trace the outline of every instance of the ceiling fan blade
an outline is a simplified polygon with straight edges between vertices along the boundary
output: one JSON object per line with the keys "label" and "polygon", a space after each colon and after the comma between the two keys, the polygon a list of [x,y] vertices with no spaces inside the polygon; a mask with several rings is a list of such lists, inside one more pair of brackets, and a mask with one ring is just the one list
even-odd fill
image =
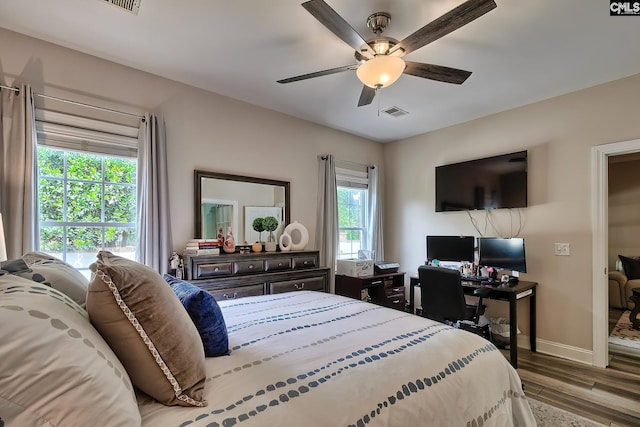
{"label": "ceiling fan blade", "polygon": [[497,7],[495,0],[469,0],[429,23],[404,39],[392,48],[390,54],[402,48],[406,54],[422,47],[467,24]]}
{"label": "ceiling fan blade", "polygon": [[361,35],[352,27],[333,9],[323,0],[311,0],[301,4],[310,13],[321,23],[341,39],[357,51],[360,51],[362,44],[366,46],[366,50],[371,56],[375,56],[375,52],[367,44]]}
{"label": "ceiling fan blade", "polygon": [[358,107],[359,107],[371,104],[376,94],[376,89],[372,88],[368,86],[364,85],[358,103]]}
{"label": "ceiling fan blade", "polygon": [[406,67],[403,73],[415,76],[448,83],[461,84],[471,75],[472,72],[438,65],[414,62],[409,61],[405,61]]}
{"label": "ceiling fan blade", "polygon": [[358,68],[359,64],[349,65],[315,72],[297,76],[285,79],[279,80],[277,82],[282,84],[294,82],[322,76],[328,75],[350,70],[354,70]]}

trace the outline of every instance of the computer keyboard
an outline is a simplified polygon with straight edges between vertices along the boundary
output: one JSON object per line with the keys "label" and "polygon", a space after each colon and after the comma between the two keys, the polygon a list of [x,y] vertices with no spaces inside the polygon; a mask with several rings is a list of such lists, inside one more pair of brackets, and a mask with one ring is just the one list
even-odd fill
{"label": "computer keyboard", "polygon": [[488,276],[467,275],[462,274],[464,275],[461,275],[461,279],[464,281],[479,282],[486,281],[490,280]]}

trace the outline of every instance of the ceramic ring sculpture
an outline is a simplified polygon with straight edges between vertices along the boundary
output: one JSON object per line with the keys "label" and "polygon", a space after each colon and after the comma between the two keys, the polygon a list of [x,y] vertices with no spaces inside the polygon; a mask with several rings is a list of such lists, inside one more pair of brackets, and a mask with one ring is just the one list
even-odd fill
{"label": "ceramic ring sculpture", "polygon": [[[292,250],[304,250],[309,240],[309,235],[308,231],[305,226],[298,222],[299,221],[295,221],[285,227],[283,235],[281,236],[281,248],[282,250],[282,236],[288,235],[290,242],[289,248]],[[297,235],[300,236],[298,241],[296,241]]]}
{"label": "ceramic ring sculpture", "polygon": [[291,237],[290,235],[283,232],[279,239],[279,243],[280,249],[283,252],[290,251],[291,249]]}

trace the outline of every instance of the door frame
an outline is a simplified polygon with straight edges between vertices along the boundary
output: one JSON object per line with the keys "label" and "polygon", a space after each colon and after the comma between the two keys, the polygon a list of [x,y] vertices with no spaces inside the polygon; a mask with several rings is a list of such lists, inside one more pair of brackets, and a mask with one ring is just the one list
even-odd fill
{"label": "door frame", "polygon": [[608,364],[608,229],[608,160],[609,156],[628,154],[640,151],[640,139],[625,141],[601,145],[592,147],[592,221],[592,280],[593,286],[592,295],[593,301],[592,305],[593,315],[593,338],[592,365],[605,368]]}

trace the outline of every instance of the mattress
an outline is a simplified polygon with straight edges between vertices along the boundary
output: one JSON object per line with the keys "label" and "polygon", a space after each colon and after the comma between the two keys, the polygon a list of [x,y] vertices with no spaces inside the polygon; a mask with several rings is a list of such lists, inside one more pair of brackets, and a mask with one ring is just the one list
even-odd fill
{"label": "mattress", "polygon": [[494,345],[479,336],[407,313],[332,294],[308,291],[249,297],[220,303],[228,330],[231,353],[227,356],[206,359],[207,377],[205,393],[208,404],[205,408],[170,407],[159,404],[143,394],[136,395],[144,426],[196,426],[200,427],[247,426],[532,426],[536,424],[516,371]]}

